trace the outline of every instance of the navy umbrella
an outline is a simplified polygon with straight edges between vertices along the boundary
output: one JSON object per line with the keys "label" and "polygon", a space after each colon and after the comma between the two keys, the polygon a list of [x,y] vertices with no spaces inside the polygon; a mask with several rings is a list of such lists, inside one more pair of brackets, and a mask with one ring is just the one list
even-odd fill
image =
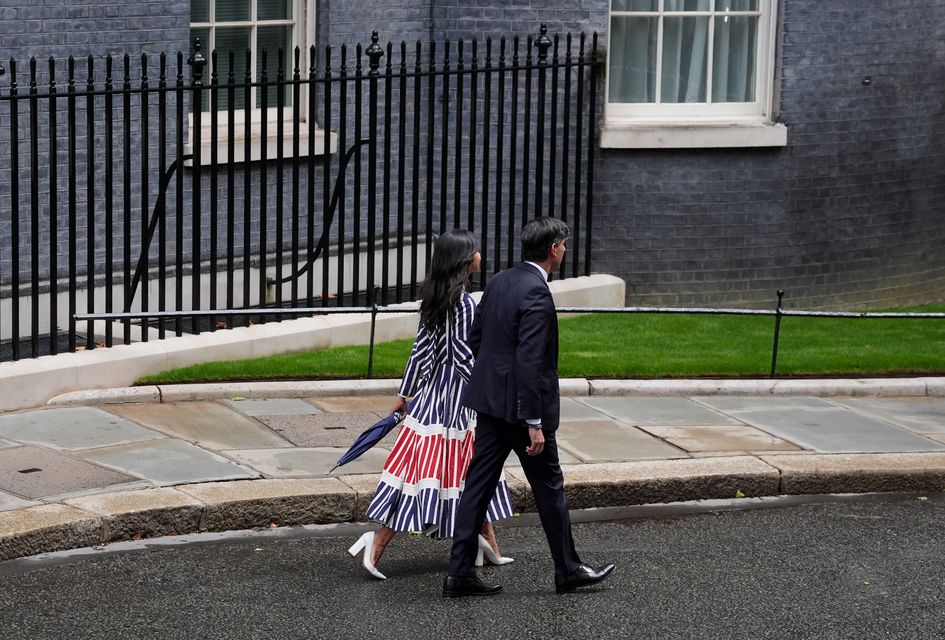
{"label": "navy umbrella", "polygon": [[403,419],[405,414],[401,411],[395,411],[367,429],[360,435],[346,452],[341,456],[336,464],[329,472],[330,473],[340,466],[348,463],[357,458],[376,444],[395,428]]}

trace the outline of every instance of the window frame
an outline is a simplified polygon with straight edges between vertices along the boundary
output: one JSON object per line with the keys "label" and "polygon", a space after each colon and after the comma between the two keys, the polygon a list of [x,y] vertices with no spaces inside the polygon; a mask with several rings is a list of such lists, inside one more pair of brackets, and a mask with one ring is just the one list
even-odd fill
{"label": "window frame", "polygon": [[[294,51],[297,46],[300,51],[300,75],[307,79],[310,53],[309,43],[316,41],[316,0],[291,0],[293,18],[289,20],[266,20],[263,25],[294,24],[291,49],[286,52],[286,79],[291,80],[294,73]],[[278,142],[277,126],[280,120],[284,123],[283,158],[293,157],[293,125],[295,110],[294,106],[286,106],[281,110],[273,106],[266,109],[267,159],[275,159]],[[313,85],[301,84],[298,109],[299,117],[299,156],[309,156],[309,101],[313,99],[310,94]],[[230,124],[229,111],[224,109],[216,113],[217,163],[227,162]],[[209,109],[200,113],[200,129],[201,165],[211,164],[212,116]],[[250,161],[261,160],[261,140],[262,108],[255,104],[249,111],[252,134],[250,142]],[[245,142],[243,132],[247,110],[243,107],[233,110],[236,141],[233,162],[245,162]],[[244,25],[248,22],[253,22],[254,28],[258,28],[259,20],[227,22],[213,22],[214,2],[209,0],[209,22],[191,23],[189,34],[195,29]],[[325,155],[324,131],[316,123],[314,129],[314,155]],[[189,111],[187,152],[192,152],[194,139],[194,113]],[[204,75],[204,84],[208,87],[210,70],[209,52],[213,51],[212,43],[201,43],[209,62]],[[256,54],[254,39],[253,52],[252,82],[257,82]],[[328,153],[334,153],[336,145],[335,136],[330,135]],[[257,99],[257,87],[251,93],[254,103]],[[219,92],[225,90],[225,82],[220,84]],[[210,100],[208,91],[204,100]]]}
{"label": "window frame", "polygon": [[[613,34],[613,16],[660,17],[655,90],[656,103],[628,103],[610,102],[611,74],[609,60],[612,51],[608,40],[608,63],[605,71],[604,96],[604,119],[601,138],[601,147],[623,147],[646,148],[665,147],[678,148],[693,147],[786,146],[786,127],[776,122],[775,106],[776,86],[776,59],[780,3],[776,0],[760,0],[758,11],[722,11],[714,9],[714,0],[709,11],[664,11],[664,0],[659,0],[658,12],[614,11],[611,0],[608,15],[608,37]],[[663,18],[668,17],[709,17],[706,64],[710,75],[706,83],[706,102],[662,103],[660,94]],[[758,31],[756,42],[755,101],[743,103],[723,102],[711,103],[711,79],[715,18],[726,16],[758,16]]]}

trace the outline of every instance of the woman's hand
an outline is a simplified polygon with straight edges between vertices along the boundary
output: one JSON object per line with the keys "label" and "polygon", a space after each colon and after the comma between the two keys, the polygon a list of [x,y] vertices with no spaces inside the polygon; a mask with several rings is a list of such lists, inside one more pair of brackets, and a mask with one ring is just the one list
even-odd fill
{"label": "woman's hand", "polygon": [[399,411],[406,415],[407,412],[407,404],[406,399],[398,395],[390,413],[392,414]]}

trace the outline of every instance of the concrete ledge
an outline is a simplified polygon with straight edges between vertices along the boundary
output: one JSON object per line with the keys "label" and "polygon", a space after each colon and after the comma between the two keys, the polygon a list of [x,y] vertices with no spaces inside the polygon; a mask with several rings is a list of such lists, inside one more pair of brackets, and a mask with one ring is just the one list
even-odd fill
{"label": "concrete ledge", "polygon": [[879,492],[939,491],[945,490],[945,453],[896,453],[892,454],[843,454],[771,455],[761,456],[762,460],[780,471],[781,480],[779,490],[783,494],[856,493]]}
{"label": "concrete ledge", "polygon": [[162,402],[178,402],[196,400],[209,400],[239,396],[247,398],[290,398],[319,397],[345,395],[372,395],[395,394],[399,387],[399,380],[387,379],[374,379],[370,380],[326,381],[279,381],[246,383],[166,385],[160,386]]}
{"label": "concrete ledge", "polygon": [[590,380],[590,395],[601,396],[677,396],[700,395],[766,395],[773,392],[775,381],[770,380],[684,379],[655,379],[651,380]]}
{"label": "concrete ledge", "polygon": [[156,386],[143,386],[139,387],[123,387],[107,389],[94,389],[70,392],[50,399],[46,404],[54,406],[65,405],[113,404],[130,403],[144,403],[161,402],[161,396],[160,389]]}
{"label": "concrete ledge", "polygon": [[49,504],[0,513],[0,561],[60,550],[99,545],[102,535],[102,518],[73,507],[60,504]]}
{"label": "concrete ledge", "polygon": [[590,383],[587,379],[581,378],[568,378],[559,380],[559,391],[561,396],[566,396],[573,397],[590,395]]}
{"label": "concrete ledge", "polygon": [[920,378],[916,381],[922,380],[926,385],[926,395],[933,397],[945,397],[945,378]]}
{"label": "concrete ledge", "polygon": [[[65,393],[91,388],[112,388],[129,386],[140,377],[173,368],[211,361],[240,359],[353,344],[368,344],[370,337],[370,314],[344,314],[317,316],[152,341],[19,361],[0,363],[0,411],[35,407]],[[549,286],[559,306],[620,306],[624,305],[625,283],[614,276],[601,274],[552,282]],[[405,313],[378,314],[375,340],[380,341],[414,337],[417,329],[416,302],[402,304]]]}
{"label": "concrete ledge", "polygon": [[807,380],[779,380],[775,382],[773,392],[778,395],[831,396],[925,396],[927,392],[927,385],[925,379],[811,379]]}
{"label": "concrete ledge", "polygon": [[137,535],[144,537],[164,536],[173,533],[181,534],[199,531],[204,505],[192,497],[172,488],[157,488],[141,490],[91,495],[66,500],[65,504],[101,516],[103,525],[101,542],[109,542],[129,539]]}
{"label": "concrete ledge", "polygon": [[304,524],[319,524],[350,521],[355,518],[356,492],[337,478],[318,478],[314,479],[276,480],[269,479],[186,485],[180,486],[178,490],[195,498],[206,505],[200,529],[215,531],[261,527],[268,527],[274,524],[285,526]]}
{"label": "concrete ledge", "polygon": [[779,477],[778,470],[753,456],[728,457],[601,464],[563,465],[569,508],[578,509],[607,506],[621,506],[690,500],[733,498],[740,492],[747,497],[778,495]]}
{"label": "concrete ledge", "polygon": [[741,395],[758,396],[769,395],[792,396],[898,396],[902,397],[945,396],[945,378],[866,378],[862,379],[793,379],[789,380],[751,379],[667,379],[639,380],[589,380],[591,396],[668,396]]}

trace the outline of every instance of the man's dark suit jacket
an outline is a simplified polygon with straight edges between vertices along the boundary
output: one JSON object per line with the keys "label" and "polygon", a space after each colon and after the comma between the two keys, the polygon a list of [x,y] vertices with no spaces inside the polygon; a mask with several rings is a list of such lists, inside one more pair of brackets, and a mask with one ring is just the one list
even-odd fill
{"label": "man's dark suit jacket", "polygon": [[560,407],[557,371],[558,349],[558,332],[555,305],[546,281],[533,265],[522,263],[493,277],[489,282],[477,310],[470,337],[470,344],[476,359],[464,400],[466,406],[479,412],[525,427],[525,419],[540,418],[544,430],[555,430],[559,425]]}

